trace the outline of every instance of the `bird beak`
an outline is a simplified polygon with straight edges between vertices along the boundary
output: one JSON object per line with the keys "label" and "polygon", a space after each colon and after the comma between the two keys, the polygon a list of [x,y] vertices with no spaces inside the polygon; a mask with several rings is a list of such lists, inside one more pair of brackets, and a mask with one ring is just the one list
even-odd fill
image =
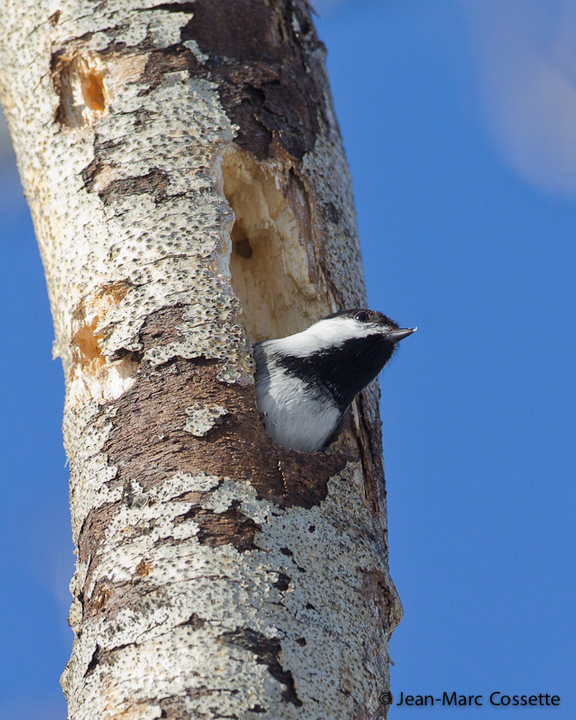
{"label": "bird beak", "polygon": [[394,343],[396,343],[403,339],[407,337],[417,330],[417,328],[401,328],[399,329],[391,330],[387,333],[387,337]]}

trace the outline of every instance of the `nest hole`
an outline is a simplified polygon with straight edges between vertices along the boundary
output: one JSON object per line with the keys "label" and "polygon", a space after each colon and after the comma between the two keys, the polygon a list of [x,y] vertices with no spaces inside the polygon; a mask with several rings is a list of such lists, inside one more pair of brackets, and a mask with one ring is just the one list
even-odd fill
{"label": "nest hole", "polygon": [[288,171],[279,161],[269,164],[259,163],[246,153],[235,150],[225,154],[222,165],[224,193],[234,213],[235,219],[231,234],[230,274],[233,288],[242,305],[241,321],[251,342],[287,335],[300,331],[330,311],[330,305],[316,261],[313,242],[312,217],[307,195],[302,184],[292,171]]}

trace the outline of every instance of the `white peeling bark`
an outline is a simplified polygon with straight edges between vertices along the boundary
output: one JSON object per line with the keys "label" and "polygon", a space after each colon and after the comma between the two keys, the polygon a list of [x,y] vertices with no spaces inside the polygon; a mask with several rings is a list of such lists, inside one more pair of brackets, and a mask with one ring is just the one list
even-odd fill
{"label": "white peeling bark", "polygon": [[387,570],[384,490],[375,387],[363,395],[350,426],[329,453],[304,454],[280,449],[264,434],[255,408],[250,341],[296,332],[328,312],[366,304],[350,183],[323,68],[323,48],[316,38],[305,0],[207,0],[162,4],[149,0],[61,0],[5,0],[0,27],[0,90],[44,262],[55,327],[55,353],[62,358],[66,382],[64,433],[71,471],[70,490],[73,536],[78,549],[70,622],[76,634],[72,656],[62,678],[72,720],[112,718],[375,718],[386,714],[378,698],[389,687],[387,641],[402,612]]}

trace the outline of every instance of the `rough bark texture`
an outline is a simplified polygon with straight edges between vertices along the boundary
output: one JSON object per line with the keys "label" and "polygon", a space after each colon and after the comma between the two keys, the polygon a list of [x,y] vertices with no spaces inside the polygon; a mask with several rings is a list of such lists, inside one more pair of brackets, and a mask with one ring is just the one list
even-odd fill
{"label": "rough bark texture", "polygon": [[364,393],[345,432],[328,453],[305,454],[283,450],[270,440],[259,423],[252,380],[250,341],[296,332],[330,311],[365,304],[351,187],[324,71],[324,48],[316,37],[306,0],[232,0],[158,3],[151,0],[5,0],[0,25],[0,87],[46,270],[56,332],[55,353],[62,358],[66,382],[64,433],[71,471],[70,490],[73,534],[78,550],[70,621],[77,638],[62,680],[72,719],[237,718],[375,718],[386,714],[377,697],[388,688],[387,639],[402,612],[387,570],[385,499],[376,386]]}

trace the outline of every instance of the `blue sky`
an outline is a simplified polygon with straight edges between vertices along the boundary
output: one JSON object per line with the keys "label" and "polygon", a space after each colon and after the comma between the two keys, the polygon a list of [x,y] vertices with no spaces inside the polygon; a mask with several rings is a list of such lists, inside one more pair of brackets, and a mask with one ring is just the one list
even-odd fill
{"label": "blue sky", "polygon": [[[328,47],[328,69],[354,185],[370,305],[417,329],[381,377],[392,574],[404,605],[405,617],[391,640],[393,694],[483,694],[483,708],[393,708],[390,717],[483,718],[576,718],[574,473],[576,322],[576,11],[568,0],[326,0],[317,3],[319,34]],[[72,634],[66,625],[73,560],[68,511],[67,471],[60,430],[63,395],[61,364],[51,360],[52,327],[41,265],[29,217],[8,156],[0,166],[0,287],[5,351],[0,353],[3,411],[0,416],[4,463],[0,468],[4,502],[0,510],[0,648],[0,718],[62,720],[66,713],[57,679],[69,655]],[[561,695],[559,708],[490,708],[488,696],[492,692]]]}

